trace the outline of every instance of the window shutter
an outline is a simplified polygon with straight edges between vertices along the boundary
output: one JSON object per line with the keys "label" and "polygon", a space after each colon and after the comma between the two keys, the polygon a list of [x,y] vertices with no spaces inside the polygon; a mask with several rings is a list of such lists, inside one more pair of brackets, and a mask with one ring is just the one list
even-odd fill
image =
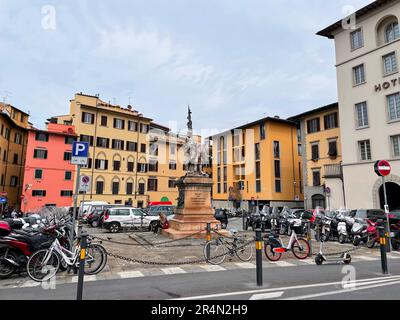
{"label": "window shutter", "polygon": [[37,158],[37,150],[35,148],[34,153],[34,158]]}
{"label": "window shutter", "polygon": [[113,127],[116,128],[116,118],[114,118],[113,121]]}
{"label": "window shutter", "polygon": [[45,149],[44,158],[47,159],[48,151],[46,150]]}
{"label": "window shutter", "polygon": [[124,150],[124,142],[125,141],[121,140],[121,150]]}
{"label": "window shutter", "polygon": [[105,170],[108,170],[108,160],[105,160]]}
{"label": "window shutter", "polygon": [[338,122],[338,114],[337,111],[334,115],[335,123],[335,127],[339,127]]}
{"label": "window shutter", "polygon": [[93,146],[94,137],[92,136],[90,136],[90,146]]}
{"label": "window shutter", "polygon": [[122,120],[122,129],[125,129],[125,120]]}
{"label": "window shutter", "polygon": [[327,116],[324,116],[324,128],[327,129],[328,127],[328,120],[327,122],[328,118]]}
{"label": "window shutter", "polygon": [[106,142],[107,148],[109,148],[110,143],[110,139],[109,138],[105,139],[108,141]]}
{"label": "window shutter", "polygon": [[318,117],[317,122],[317,130],[319,133],[320,129],[320,120]]}
{"label": "window shutter", "polygon": [[99,160],[97,159],[95,159],[95,169],[98,169],[99,167]]}
{"label": "window shutter", "polygon": [[84,123],[85,113],[86,112],[82,112],[81,118],[81,122]]}
{"label": "window shutter", "polygon": [[94,124],[94,119],[95,115],[93,114],[91,114],[91,124]]}
{"label": "window shutter", "polygon": [[89,158],[88,161],[88,168],[91,169],[92,167],[92,158]]}

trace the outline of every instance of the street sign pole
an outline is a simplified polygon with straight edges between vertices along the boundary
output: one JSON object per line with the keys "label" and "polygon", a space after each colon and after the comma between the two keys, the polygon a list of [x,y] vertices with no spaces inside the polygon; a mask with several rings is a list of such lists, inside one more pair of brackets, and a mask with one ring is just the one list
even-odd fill
{"label": "street sign pole", "polygon": [[384,197],[384,205],[387,223],[386,222],[387,227],[386,230],[387,234],[387,238],[386,238],[388,242],[387,245],[387,252],[391,252],[391,242],[390,231],[389,214],[387,197],[386,184],[385,180],[385,176],[382,176],[382,180]]}
{"label": "street sign pole", "polygon": [[80,177],[80,173],[81,165],[77,165],[77,169],[76,182],[75,188],[74,201],[73,206],[74,204],[73,212],[72,223],[70,237],[70,250],[72,251],[74,240],[75,222],[76,219],[75,219],[77,212],[77,204],[79,191]]}

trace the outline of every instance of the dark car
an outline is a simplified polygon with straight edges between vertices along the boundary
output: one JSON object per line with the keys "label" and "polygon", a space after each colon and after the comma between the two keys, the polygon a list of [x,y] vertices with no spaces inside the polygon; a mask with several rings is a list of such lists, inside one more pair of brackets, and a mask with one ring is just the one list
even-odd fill
{"label": "dark car", "polygon": [[169,218],[174,215],[174,209],[175,207],[171,205],[156,205],[148,207],[147,214],[151,216],[160,216],[158,215],[162,213],[164,214]]}
{"label": "dark car", "polygon": [[385,211],[380,209],[359,209],[356,211],[355,218],[364,219],[368,219],[372,221],[375,221],[379,219],[385,219],[386,217]]}

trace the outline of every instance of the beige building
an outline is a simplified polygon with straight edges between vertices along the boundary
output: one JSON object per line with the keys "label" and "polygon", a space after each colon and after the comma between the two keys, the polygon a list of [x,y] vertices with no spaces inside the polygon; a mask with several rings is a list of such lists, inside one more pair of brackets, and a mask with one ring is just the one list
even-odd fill
{"label": "beige building", "polygon": [[400,56],[400,32],[399,28],[400,10],[400,0],[378,0],[355,12],[354,18],[336,22],[317,34],[334,40],[336,49],[336,60],[338,91],[339,108],[342,142],[343,170],[347,208],[382,208],[382,181],[374,172],[374,162],[381,159],[389,160],[392,166],[392,174],[388,178],[389,183],[387,184],[390,210],[400,208],[400,77],[398,63]]}
{"label": "beige building", "polygon": [[[93,200],[104,201],[114,204],[125,204],[140,207],[146,207],[151,202],[170,201],[175,204],[178,194],[173,181],[185,174],[182,162],[183,146],[186,137],[173,135],[168,128],[154,123],[130,106],[125,108],[104,102],[97,96],[92,96],[79,93],[71,101],[69,115],[52,117],[49,121],[64,124],[74,125],[80,141],[87,141],[90,146],[89,152],[90,156],[88,165],[82,169],[81,173],[92,177],[91,191],[85,195],[85,200]],[[84,196],[80,194],[78,204]]]}

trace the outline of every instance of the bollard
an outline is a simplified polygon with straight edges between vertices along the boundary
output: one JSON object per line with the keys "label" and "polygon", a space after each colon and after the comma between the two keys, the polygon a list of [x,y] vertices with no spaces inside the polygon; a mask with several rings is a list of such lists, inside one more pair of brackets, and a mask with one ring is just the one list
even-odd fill
{"label": "bollard", "polygon": [[243,212],[242,217],[242,228],[245,232],[246,230],[247,213],[248,214],[247,212]]}
{"label": "bollard", "polygon": [[263,279],[262,260],[262,234],[260,229],[255,229],[256,235],[255,239],[256,247],[256,270],[257,286],[263,286]]}
{"label": "bollard", "polygon": [[82,300],[83,291],[84,275],[85,260],[86,256],[87,240],[88,235],[85,231],[81,233],[80,247],[79,268],[78,278],[77,293],[77,300]]}
{"label": "bollard", "polygon": [[[206,234],[206,238],[207,242],[211,241],[211,223],[207,223],[206,232],[207,232]],[[209,244],[206,248],[206,257],[208,261],[210,258],[210,247]]]}
{"label": "bollard", "polygon": [[388,274],[387,254],[387,244],[386,231],[384,226],[380,226],[379,228],[380,238],[380,245],[381,259],[382,273],[384,274]]}
{"label": "bollard", "polygon": [[313,256],[312,249],[312,242],[311,237],[312,239],[311,232],[311,223],[309,220],[307,223],[307,240],[309,245],[309,249],[310,248],[308,257],[312,257]]}

